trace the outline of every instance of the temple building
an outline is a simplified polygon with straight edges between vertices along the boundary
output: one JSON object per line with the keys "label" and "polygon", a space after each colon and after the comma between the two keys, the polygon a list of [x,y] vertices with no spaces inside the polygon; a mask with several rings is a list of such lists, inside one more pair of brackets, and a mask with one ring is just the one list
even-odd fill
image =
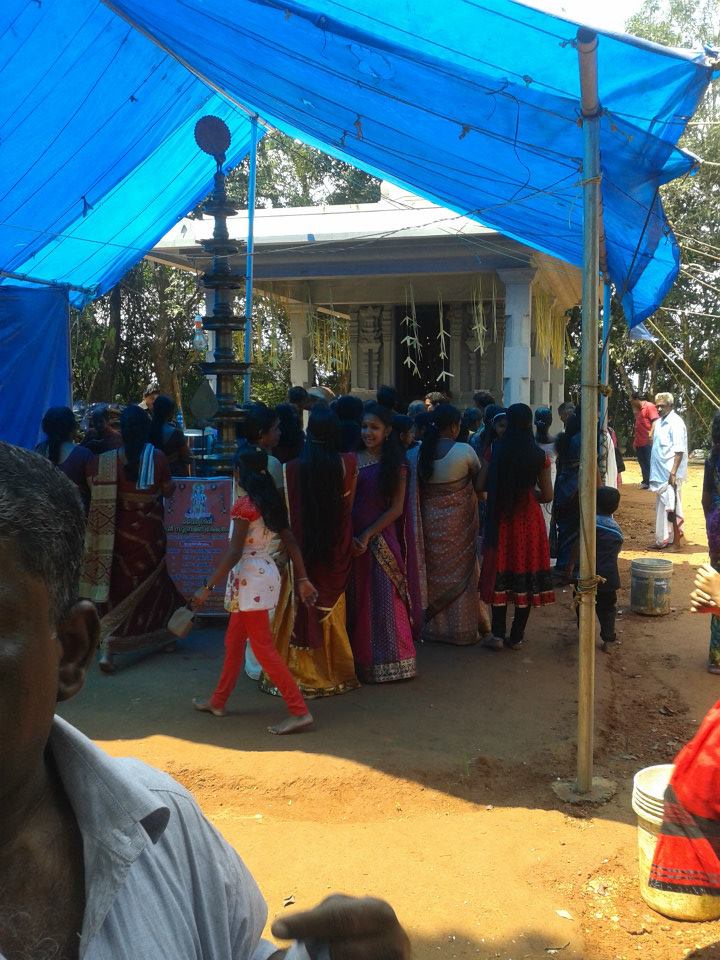
{"label": "temple building", "polygon": [[[363,395],[383,384],[394,384],[408,402],[432,390],[448,390],[456,404],[466,406],[476,389],[488,389],[506,404],[517,402],[556,407],[564,398],[564,362],[566,311],[581,301],[580,270],[384,182],[379,203],[298,208],[257,209],[255,219],[254,285],[256,292],[270,294],[282,300],[289,318],[292,341],[291,381],[295,384],[311,384],[314,358],[309,326],[314,315],[332,316],[348,328],[351,389]],[[172,266],[202,271],[206,259],[199,242],[212,234],[212,219],[184,219],[151,251],[150,258]],[[234,267],[244,273],[247,213],[228,218],[229,235],[241,241]]]}

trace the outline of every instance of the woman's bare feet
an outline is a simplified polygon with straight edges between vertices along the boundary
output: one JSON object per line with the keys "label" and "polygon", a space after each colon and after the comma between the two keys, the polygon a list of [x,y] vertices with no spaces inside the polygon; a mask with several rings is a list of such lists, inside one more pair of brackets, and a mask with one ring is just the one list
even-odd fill
{"label": "woman's bare feet", "polygon": [[224,709],[215,707],[212,705],[211,701],[200,700],[199,698],[193,698],[192,704],[195,709],[201,712],[208,712],[217,717],[224,717],[226,714]]}
{"label": "woman's bare feet", "polygon": [[309,712],[302,716],[290,716],[280,723],[276,725],[268,727],[268,732],[275,735],[284,735],[302,732],[313,726],[314,721],[312,716]]}
{"label": "woman's bare feet", "polygon": [[690,612],[720,615],[720,574],[709,564],[703,564],[696,570],[695,583],[695,588],[690,595]]}

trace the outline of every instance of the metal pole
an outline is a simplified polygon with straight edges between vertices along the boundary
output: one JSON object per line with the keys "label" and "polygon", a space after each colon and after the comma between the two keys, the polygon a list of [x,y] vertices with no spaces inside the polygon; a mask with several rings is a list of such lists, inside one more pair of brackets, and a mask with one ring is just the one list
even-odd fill
{"label": "metal pole", "polygon": [[593,745],[595,658],[596,490],[598,426],[598,319],[600,163],[599,140],[599,121],[600,111],[597,70],[597,35],[591,30],[579,28],[577,36],[579,58],[583,135],[583,264],[582,287],[581,411],[581,460],[579,480],[580,529],[580,596],[577,779],[577,791],[581,794],[591,793],[593,784]]}
{"label": "metal pole", "polygon": [[[258,130],[258,117],[254,115],[251,119],[251,137],[249,157],[248,196],[248,227],[246,269],[245,326],[244,359],[246,364],[250,364],[252,360],[252,326],[253,292],[254,248],[254,223],[256,199],[256,173]],[[249,365],[244,375],[244,387],[243,394],[245,403],[250,400],[251,392],[251,371]]]}
{"label": "metal pole", "polygon": [[[609,341],[611,326],[611,285],[606,278],[603,285],[603,310],[601,364],[600,379],[603,386],[608,388],[609,382]],[[607,419],[608,397],[604,392],[600,397],[599,406],[599,418],[601,426],[607,426]]]}

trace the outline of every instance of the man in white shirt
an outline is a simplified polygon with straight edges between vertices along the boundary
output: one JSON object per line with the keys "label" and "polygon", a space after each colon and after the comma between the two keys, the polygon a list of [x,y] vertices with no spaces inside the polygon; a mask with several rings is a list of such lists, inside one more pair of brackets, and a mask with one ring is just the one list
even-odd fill
{"label": "man in white shirt", "polygon": [[[76,599],[84,544],[84,513],[75,486],[46,459],[0,441],[0,958],[19,960],[272,960],[286,957],[285,951],[261,939],[268,911],[257,886],[239,857],[204,817],[191,795],[170,777],[135,760],[111,758],[69,724],[54,715],[55,705],[79,693],[94,655],[100,627],[94,605]],[[410,960],[410,945],[391,908],[381,901],[336,897],[305,913],[276,920],[272,932],[282,940],[297,940],[286,960],[322,960],[332,954],[366,960]]]}
{"label": "man in white shirt", "polygon": [[656,495],[655,547],[662,550],[675,542],[675,527],[682,538],[683,519],[681,489],[687,474],[688,456],[687,430],[683,420],[674,410],[674,396],[669,393],[658,393],[655,398],[655,405],[661,418],[654,423],[650,471],[650,488]]}

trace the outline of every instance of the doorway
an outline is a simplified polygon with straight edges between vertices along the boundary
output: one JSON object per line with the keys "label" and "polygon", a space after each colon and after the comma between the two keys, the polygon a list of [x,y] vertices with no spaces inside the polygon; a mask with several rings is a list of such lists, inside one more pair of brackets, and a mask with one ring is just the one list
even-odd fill
{"label": "doorway", "polygon": [[395,386],[403,400],[408,403],[418,399],[423,399],[428,392],[447,390],[447,380],[443,383],[437,379],[443,369],[440,354],[439,334],[440,329],[438,304],[416,304],[416,315],[419,332],[418,337],[421,347],[420,356],[413,350],[411,356],[417,361],[418,373],[404,363],[408,355],[408,345],[401,342],[408,333],[408,328],[403,322],[407,309],[403,306],[396,306],[394,325],[396,352]]}

